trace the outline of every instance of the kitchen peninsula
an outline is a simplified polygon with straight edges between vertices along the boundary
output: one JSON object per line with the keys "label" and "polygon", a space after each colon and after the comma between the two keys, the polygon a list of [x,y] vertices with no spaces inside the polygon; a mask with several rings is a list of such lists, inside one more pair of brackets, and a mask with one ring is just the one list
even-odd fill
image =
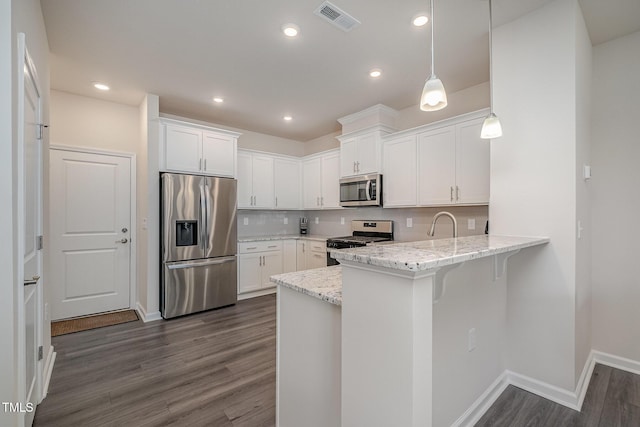
{"label": "kitchen peninsula", "polygon": [[519,257],[534,257],[549,240],[545,238],[497,236],[473,236],[467,237],[390,244],[332,251],[331,255],[342,265],[271,277],[278,285],[277,423],[281,427],[298,425],[315,426],[385,426],[392,425],[415,426],[450,425],[469,421],[493,389],[497,389],[504,372],[507,298],[507,259],[528,247]]}

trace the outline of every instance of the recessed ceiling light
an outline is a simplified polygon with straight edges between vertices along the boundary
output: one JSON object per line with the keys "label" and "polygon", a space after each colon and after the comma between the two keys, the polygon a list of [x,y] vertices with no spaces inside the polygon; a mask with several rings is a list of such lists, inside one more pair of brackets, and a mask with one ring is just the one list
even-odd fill
{"label": "recessed ceiling light", "polygon": [[420,14],[415,16],[412,19],[412,24],[415,26],[420,27],[426,25],[429,19],[427,15],[421,14]]}
{"label": "recessed ceiling light", "polygon": [[286,115],[282,118],[286,121],[290,121],[292,120],[292,116],[290,115]]}
{"label": "recessed ceiling light", "polygon": [[225,101],[224,100],[222,97],[215,97],[214,96],[213,101],[217,103],[221,103]]}
{"label": "recessed ceiling light", "polygon": [[380,77],[382,73],[380,69],[372,69],[369,73],[370,76],[374,78]]}
{"label": "recessed ceiling light", "polygon": [[93,82],[93,86],[97,89],[102,91],[106,91],[110,90],[110,87],[107,85],[103,83],[99,82]]}
{"label": "recessed ceiling light", "polygon": [[282,30],[286,36],[290,37],[294,37],[298,35],[300,31],[300,29],[297,25],[293,24],[286,24],[282,26]]}

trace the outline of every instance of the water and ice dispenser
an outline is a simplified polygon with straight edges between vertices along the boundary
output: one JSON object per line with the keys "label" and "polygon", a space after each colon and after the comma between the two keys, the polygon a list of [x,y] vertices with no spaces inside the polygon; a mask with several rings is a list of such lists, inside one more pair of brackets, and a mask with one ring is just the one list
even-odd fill
{"label": "water and ice dispenser", "polygon": [[180,220],[176,222],[176,246],[198,246],[198,220]]}

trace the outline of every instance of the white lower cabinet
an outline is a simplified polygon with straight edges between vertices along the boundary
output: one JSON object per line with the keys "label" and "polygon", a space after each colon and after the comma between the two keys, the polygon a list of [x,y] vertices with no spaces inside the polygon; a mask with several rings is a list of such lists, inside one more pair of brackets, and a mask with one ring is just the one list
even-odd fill
{"label": "white lower cabinet", "polygon": [[306,240],[302,239],[297,241],[297,271],[317,268],[326,267],[327,263],[326,252],[326,241]]}
{"label": "white lower cabinet", "polygon": [[297,271],[297,244],[296,240],[283,240],[283,273],[293,272]]}
{"label": "white lower cabinet", "polygon": [[266,289],[275,287],[274,283],[269,280],[270,276],[283,273],[283,246],[281,241],[262,241],[260,242],[244,242],[239,244],[239,256],[238,293],[242,294],[259,291]]}

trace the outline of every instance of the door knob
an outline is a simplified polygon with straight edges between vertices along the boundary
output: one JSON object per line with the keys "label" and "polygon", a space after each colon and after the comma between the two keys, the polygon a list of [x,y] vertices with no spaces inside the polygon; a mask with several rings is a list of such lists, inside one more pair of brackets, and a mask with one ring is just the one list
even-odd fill
{"label": "door knob", "polygon": [[128,239],[127,238],[123,238],[120,240],[116,240],[115,243],[120,243],[124,244],[128,242]]}

